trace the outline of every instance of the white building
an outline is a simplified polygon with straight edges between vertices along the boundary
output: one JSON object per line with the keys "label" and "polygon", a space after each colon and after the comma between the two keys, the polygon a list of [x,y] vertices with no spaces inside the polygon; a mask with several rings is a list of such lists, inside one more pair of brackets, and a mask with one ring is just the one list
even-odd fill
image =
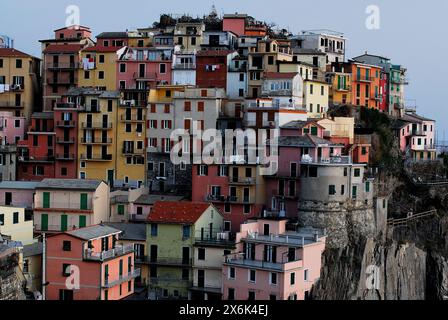
{"label": "white building", "polygon": [[345,60],[346,39],[343,33],[338,32],[330,30],[307,30],[309,31],[304,31],[297,37],[300,43],[300,47],[304,49],[314,49],[326,53],[327,57],[327,64],[334,62],[344,62]]}
{"label": "white building", "polygon": [[237,56],[230,61],[227,76],[227,94],[230,99],[243,99],[247,95],[248,89],[247,59],[241,56]]}

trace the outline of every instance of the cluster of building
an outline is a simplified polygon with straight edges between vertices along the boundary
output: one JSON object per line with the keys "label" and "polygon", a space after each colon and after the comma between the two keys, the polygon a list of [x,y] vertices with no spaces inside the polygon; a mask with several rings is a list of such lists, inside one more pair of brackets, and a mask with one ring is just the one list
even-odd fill
{"label": "cluster of building", "polygon": [[[347,60],[345,53],[347,42],[343,34],[328,30],[311,30],[295,35],[276,30],[246,14],[227,14],[222,17],[213,12],[204,18],[164,15],[151,27],[123,32],[104,32],[92,39],[92,30],[83,26],[66,27],[54,31],[54,38],[41,40],[42,58],[37,58],[7,46],[0,50],[0,235],[22,243],[22,269],[29,292],[41,292],[44,299],[115,300],[129,298],[146,291],[148,299],[226,299],[230,300],[307,299],[313,284],[319,279],[322,253],[330,237],[342,230],[316,218],[325,213],[349,210],[372,213],[379,229],[387,215],[387,196],[376,193],[369,165],[373,131],[356,128],[354,117],[329,117],[328,110],[340,106],[375,109],[391,117],[403,156],[416,161],[434,160],[437,154],[434,145],[435,121],[420,116],[405,106],[406,69],[387,58],[368,54]],[[267,175],[263,173],[263,164],[242,158],[223,164],[175,164],[170,160],[174,144],[171,133],[180,128],[192,134],[194,130],[256,129],[278,129],[278,173]],[[65,281],[79,270],[80,285],[73,289]],[[192,153],[194,143],[183,143],[182,152]]]}

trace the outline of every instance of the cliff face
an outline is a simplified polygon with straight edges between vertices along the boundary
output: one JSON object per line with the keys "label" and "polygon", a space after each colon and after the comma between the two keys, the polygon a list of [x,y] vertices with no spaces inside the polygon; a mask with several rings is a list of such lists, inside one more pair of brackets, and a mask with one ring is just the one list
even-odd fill
{"label": "cliff face", "polygon": [[[403,226],[387,227],[383,230],[383,237],[379,232],[375,237],[371,237],[371,232],[364,234],[358,232],[355,237],[351,237],[346,246],[334,247],[328,247],[323,256],[323,267],[321,271],[321,278],[312,291],[313,299],[320,300],[420,300],[428,299],[435,300],[448,299],[448,217],[447,212],[448,186],[416,188],[405,182],[398,184],[391,199],[389,212],[397,213],[400,208],[420,212],[432,209],[437,209],[437,214],[412,221]],[[368,226],[365,230],[372,230]]]}
{"label": "cliff face", "polygon": [[15,252],[11,253],[0,255],[0,300],[25,300],[26,298],[23,287],[23,279],[20,279],[18,272],[19,254]]}

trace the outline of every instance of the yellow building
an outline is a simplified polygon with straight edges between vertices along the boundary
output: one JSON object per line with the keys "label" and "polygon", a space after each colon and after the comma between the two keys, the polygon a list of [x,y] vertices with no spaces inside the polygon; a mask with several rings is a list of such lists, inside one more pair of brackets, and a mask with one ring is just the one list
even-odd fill
{"label": "yellow building", "polygon": [[100,90],[116,90],[117,84],[117,61],[124,52],[126,48],[95,46],[84,49],[81,53],[81,64],[78,73],[78,87],[90,87],[97,88]]}
{"label": "yellow building", "polygon": [[34,229],[33,220],[26,220],[25,213],[25,208],[14,207],[6,206],[0,206],[0,234],[6,236],[10,237],[12,241],[16,241],[20,242],[24,245],[34,244],[37,240],[33,239],[33,233]]}
{"label": "yellow building", "polygon": [[350,104],[352,100],[351,93],[351,87],[352,79],[350,73],[340,72],[332,71],[334,72],[327,72],[327,77],[330,81],[331,85],[329,98],[331,105],[343,105]]}
{"label": "yellow building", "polygon": [[39,79],[40,59],[34,57],[12,48],[0,48],[0,110],[13,112],[15,116],[24,116],[29,120],[30,116],[33,111],[34,105],[39,102],[36,96],[39,91]]}
{"label": "yellow building", "polygon": [[195,52],[201,50],[201,48],[203,33],[205,30],[205,24],[200,20],[196,19],[192,19],[187,22],[178,22],[174,30],[174,43],[180,46],[183,52]]}
{"label": "yellow building", "polygon": [[294,73],[296,72],[300,74],[303,79],[312,79],[313,77],[313,65],[307,63],[295,61],[280,61],[278,62],[279,72],[282,73]]}
{"label": "yellow building", "polygon": [[78,126],[78,170],[80,179],[89,179],[102,180],[110,182],[115,181],[118,175],[117,170],[117,140],[118,132],[117,128],[118,118],[118,107],[120,100],[120,93],[117,91],[100,91],[89,89],[85,89],[83,93],[83,110],[79,113]]}
{"label": "yellow building", "polygon": [[318,80],[304,80],[304,106],[306,107],[309,118],[323,118],[328,111],[329,103],[329,96],[330,86],[328,83]]}
{"label": "yellow building", "polygon": [[125,100],[121,99],[119,104],[118,113],[118,119],[116,129],[117,148],[116,157],[116,182],[126,185],[131,185],[139,188],[144,185],[145,178],[146,154],[145,139],[146,141],[146,106],[137,103],[133,100]]}

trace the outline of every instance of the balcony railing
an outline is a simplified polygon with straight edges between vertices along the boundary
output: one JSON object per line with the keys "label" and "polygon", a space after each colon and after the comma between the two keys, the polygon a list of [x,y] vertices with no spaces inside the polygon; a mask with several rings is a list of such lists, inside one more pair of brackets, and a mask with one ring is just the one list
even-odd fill
{"label": "balcony railing", "polygon": [[0,108],[23,108],[25,107],[25,103],[24,102],[16,103],[18,102],[6,101],[0,101]]}
{"label": "balcony railing", "polygon": [[75,154],[57,154],[56,156],[56,160],[67,161],[72,161],[76,159],[76,158]]}
{"label": "balcony railing", "polygon": [[194,63],[176,63],[173,65],[173,69],[178,70],[192,70],[196,69],[196,64]]}
{"label": "balcony railing", "polygon": [[99,129],[108,130],[112,129],[112,123],[110,122],[106,123],[100,122],[88,122],[86,123],[82,123],[82,128],[85,129]]}
{"label": "balcony railing", "polygon": [[92,155],[81,154],[81,160],[86,161],[96,161],[100,162],[105,161],[112,161],[112,154],[103,154],[105,155],[97,154],[90,154]]}
{"label": "balcony railing", "polygon": [[0,145],[0,153],[13,153],[17,152],[17,146],[13,145]]}
{"label": "balcony railing", "polygon": [[256,184],[256,178],[245,178],[231,177],[229,183],[230,184],[247,185],[252,185]]}
{"label": "balcony railing", "polygon": [[121,117],[121,121],[126,123],[127,122],[145,122],[145,118],[144,120],[143,116],[133,115],[130,116],[126,115],[122,115]]}
{"label": "balcony railing", "polygon": [[132,244],[129,244],[125,245],[119,245],[117,246],[113,249],[106,251],[98,252],[94,252],[90,250],[85,250],[84,255],[84,260],[97,261],[103,261],[111,259],[125,255],[134,252],[134,245]]}
{"label": "balcony railing", "polygon": [[77,104],[76,104],[72,102],[67,102],[63,103],[57,103],[55,109],[75,109],[77,108]]}
{"label": "balcony railing", "polygon": [[131,272],[130,273],[119,276],[119,278],[115,280],[111,281],[110,280],[106,278],[105,281],[104,285],[101,287],[106,288],[111,288],[113,287],[129,281],[138,277],[141,276],[141,269],[137,269],[139,268],[135,269]]}
{"label": "balcony railing", "polygon": [[159,257],[155,258],[151,257],[148,257],[148,261],[150,264],[154,264],[168,266],[192,266],[193,262],[193,259],[189,258],[189,259],[178,258],[164,257]]}
{"label": "balcony railing", "polygon": [[28,163],[42,162],[43,163],[48,162],[52,162],[55,160],[55,156],[45,156],[41,157],[29,156],[18,156],[18,158],[19,162]]}
{"label": "balcony railing", "polygon": [[74,78],[47,78],[47,84],[54,85],[74,85],[77,80]]}
{"label": "balcony railing", "polygon": [[371,82],[375,81],[376,78],[374,77],[357,76],[355,77],[356,81],[361,82]]}
{"label": "balcony railing", "polygon": [[133,78],[137,80],[143,80],[154,81],[160,78],[158,74],[155,72],[146,72],[144,73],[136,72],[133,74]]}
{"label": "balcony railing", "polygon": [[81,144],[92,145],[101,145],[112,144],[112,140],[111,138],[101,139],[94,139],[90,138],[88,139],[84,137],[82,137],[81,140]]}
{"label": "balcony railing", "polygon": [[285,254],[279,262],[269,262],[257,260],[246,259],[243,254],[232,254],[225,257],[224,263],[228,265],[250,268],[266,269],[269,270],[280,271],[280,272],[288,270],[288,263],[298,263],[303,260],[297,259],[289,259]]}
{"label": "balcony railing", "polygon": [[81,109],[82,112],[91,113],[101,113],[100,107],[98,105],[94,106],[90,105],[85,105],[87,106],[83,106]]}
{"label": "balcony railing", "polygon": [[37,201],[33,207],[34,210],[44,211],[48,209],[53,210],[55,210],[54,209],[63,211],[66,210],[73,210],[92,211],[93,209],[93,203],[92,201],[88,201],[85,206],[80,203],[75,201],[71,202],[55,201],[51,201],[48,206],[43,204],[41,201]]}
{"label": "balcony railing", "polygon": [[56,127],[61,127],[72,128],[76,127],[76,123],[73,121],[57,121],[56,123]]}
{"label": "balcony railing", "polygon": [[141,100],[142,101],[134,100],[120,100],[120,105],[121,107],[130,108],[146,108],[147,104],[145,101]]}
{"label": "balcony railing", "polygon": [[74,144],[75,142],[75,138],[71,138],[57,137],[56,141],[58,142],[56,143],[63,144]]}
{"label": "balcony railing", "polygon": [[79,63],[47,63],[46,65],[48,69],[75,69],[79,67]]}
{"label": "balcony railing", "polygon": [[326,158],[324,157],[320,158],[316,158],[303,156],[301,160],[302,165],[303,164],[351,164],[352,162],[351,157],[347,156],[333,157]]}
{"label": "balcony railing", "polygon": [[141,155],[145,154],[145,150],[143,149],[133,149],[123,148],[122,153],[126,155]]}

